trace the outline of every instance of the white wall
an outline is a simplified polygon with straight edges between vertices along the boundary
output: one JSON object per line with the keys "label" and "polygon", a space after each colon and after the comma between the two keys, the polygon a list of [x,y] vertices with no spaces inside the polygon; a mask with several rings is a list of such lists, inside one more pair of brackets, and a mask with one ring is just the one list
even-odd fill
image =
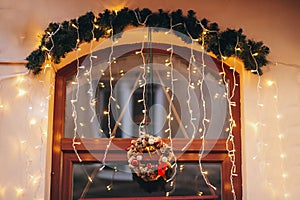
{"label": "white wall", "polygon": [[[199,19],[205,17],[212,21],[216,22],[223,28],[243,28],[246,35],[255,40],[261,40],[270,47],[271,53],[268,58],[273,62],[266,67],[260,81],[261,88],[257,89],[258,78],[248,72],[244,72],[243,85],[243,161],[243,199],[251,200],[262,199],[268,200],[283,199],[285,193],[289,194],[289,199],[297,199],[297,190],[300,186],[299,178],[300,160],[300,137],[298,133],[300,129],[300,121],[298,115],[300,108],[300,68],[297,57],[300,52],[298,47],[300,34],[299,15],[300,2],[296,0],[285,1],[275,0],[266,1],[212,0],[208,2],[196,0],[183,1],[179,0],[174,3],[166,0],[156,1],[151,0],[137,1],[110,1],[88,0],[83,2],[79,0],[53,1],[29,0],[25,1],[9,0],[2,0],[0,6],[0,142],[0,153],[1,157],[0,174],[0,199],[47,199],[49,188],[45,175],[49,176],[49,157],[46,158],[46,140],[48,99],[51,75],[51,70],[38,77],[25,75],[23,81],[17,77],[5,78],[13,74],[26,71],[22,64],[12,64],[21,61],[36,47],[42,32],[47,26],[49,22],[60,22],[66,19],[75,18],[91,10],[96,13],[100,12],[105,8],[114,9],[126,6],[131,8],[146,7],[155,10],[162,8],[166,10],[174,10],[178,8],[185,10],[194,9]],[[23,96],[18,96],[19,88],[28,92]],[[266,85],[267,80],[271,80],[275,83],[270,86]],[[37,120],[36,124],[29,124],[33,117]],[[280,158],[280,153],[285,153],[287,158]],[[282,177],[283,172],[287,172],[287,178]],[[285,138],[278,138],[279,133],[283,134]],[[263,107],[257,106],[258,102],[263,104]],[[278,100],[274,99],[274,95],[278,95]]]}

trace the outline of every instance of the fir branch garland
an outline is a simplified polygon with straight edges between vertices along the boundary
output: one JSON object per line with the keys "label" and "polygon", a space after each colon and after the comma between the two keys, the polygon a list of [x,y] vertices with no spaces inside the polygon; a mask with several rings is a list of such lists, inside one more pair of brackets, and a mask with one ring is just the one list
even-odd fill
{"label": "fir branch garland", "polygon": [[[246,69],[258,74],[262,75],[261,67],[265,66],[268,62],[266,58],[270,51],[268,47],[261,42],[256,42],[247,38],[243,33],[242,29],[236,30],[232,29],[228,29],[224,31],[220,31],[217,23],[212,23],[205,19],[199,21],[196,17],[196,13],[192,10],[188,11],[187,16],[184,16],[181,9],[170,13],[159,9],[158,12],[153,12],[147,8],[131,10],[127,8],[124,8],[117,13],[113,11],[107,10],[95,16],[91,11],[77,19],[73,19],[60,23],[50,23],[42,37],[41,42],[37,50],[34,50],[26,59],[28,62],[25,67],[37,74],[41,71],[48,54],[50,54],[51,58],[54,63],[58,64],[65,55],[75,49],[77,41],[77,31],[74,25],[78,27],[79,35],[79,44],[89,42],[93,39],[92,32],[95,25],[94,36],[97,40],[110,37],[111,32],[107,30],[113,29],[113,33],[117,34],[122,32],[126,26],[131,25],[136,27],[146,20],[145,25],[149,27],[165,28],[170,29],[170,18],[172,18],[172,24],[182,24],[172,29],[185,35],[190,34],[193,39],[200,38],[199,43],[202,43],[200,36],[204,31],[208,30],[204,38],[204,46],[207,52],[213,52],[220,60],[224,57],[229,57],[235,55],[243,61]],[[178,34],[181,39],[187,43],[191,42],[190,37],[183,37]],[[52,35],[52,40],[49,40],[49,33],[55,32],[60,25],[60,28],[55,35]],[[49,53],[48,50],[52,47],[53,43],[55,44]],[[137,21],[136,13],[139,19]]]}

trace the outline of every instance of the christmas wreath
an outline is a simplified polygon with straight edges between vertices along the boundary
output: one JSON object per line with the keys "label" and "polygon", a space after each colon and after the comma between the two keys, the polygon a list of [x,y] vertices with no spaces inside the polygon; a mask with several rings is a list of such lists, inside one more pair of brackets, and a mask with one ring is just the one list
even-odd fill
{"label": "christmas wreath", "polygon": [[138,138],[132,141],[127,153],[128,160],[129,166],[134,173],[140,178],[146,182],[157,181],[161,176],[165,182],[168,178],[169,173],[172,169],[172,164],[171,164],[174,160],[174,155],[171,147],[163,142],[162,138],[146,134],[143,134]]}

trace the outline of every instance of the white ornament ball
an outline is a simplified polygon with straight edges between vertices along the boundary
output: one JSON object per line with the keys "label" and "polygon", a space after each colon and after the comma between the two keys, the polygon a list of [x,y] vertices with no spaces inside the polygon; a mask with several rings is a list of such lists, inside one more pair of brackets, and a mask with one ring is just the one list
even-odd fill
{"label": "white ornament ball", "polygon": [[168,161],[167,157],[163,156],[165,157],[162,157],[161,161],[163,162],[167,162]]}
{"label": "white ornament ball", "polygon": [[142,158],[142,155],[138,155],[136,158],[138,159],[136,160],[140,160],[138,161],[142,160],[143,156]]}

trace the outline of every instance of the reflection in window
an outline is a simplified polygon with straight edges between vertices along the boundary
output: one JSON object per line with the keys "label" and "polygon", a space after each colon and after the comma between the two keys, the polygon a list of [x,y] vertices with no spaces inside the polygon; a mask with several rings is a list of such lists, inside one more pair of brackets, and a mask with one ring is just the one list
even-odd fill
{"label": "reflection in window", "polygon": [[126,164],[122,163],[109,163],[109,165],[105,167],[103,171],[95,176],[92,183],[89,182],[87,174],[91,174],[92,172],[99,164],[77,164],[73,164],[73,199],[88,198],[105,198],[128,197],[139,197],[162,196],[209,196],[213,199],[221,200],[221,190],[222,186],[221,177],[221,163],[203,163],[203,169],[208,173],[208,177],[213,185],[217,188],[216,192],[207,186],[199,170],[198,163],[178,163],[177,173],[175,182],[170,182],[165,184],[160,184],[156,182],[152,184],[150,183],[145,184],[134,175]]}
{"label": "reflection in window", "polygon": [[[187,105],[188,71],[187,69],[188,63],[180,57],[174,57],[173,63],[174,69],[174,91],[171,92],[170,68],[162,64],[154,64],[157,63],[162,63],[169,58],[168,55],[158,54],[160,55],[153,55],[153,62],[147,73],[147,83],[144,95],[142,85],[144,81],[142,77],[143,70],[141,64],[140,56],[136,55],[128,55],[118,58],[118,62],[112,64],[112,77],[113,99],[111,102],[111,110],[110,114],[111,128],[115,137],[126,138],[138,137],[138,125],[143,115],[143,94],[145,100],[147,117],[146,122],[146,129],[149,134],[163,137],[167,137],[165,133],[167,126],[167,122],[166,118],[169,112],[170,97],[173,92],[174,96],[172,111],[172,138],[190,138],[194,129],[190,125],[190,116]],[[73,110],[70,101],[77,97],[76,106],[77,117],[76,121],[77,127],[77,136],[83,138],[104,138],[109,135],[108,126],[108,117],[107,112],[110,93],[110,78],[107,63],[95,63],[92,69],[92,81],[87,72],[90,68],[80,69],[78,76],[78,82],[74,84],[77,81],[75,75],[67,80],[66,95],[65,137],[73,137],[74,131],[74,120],[72,116]],[[202,90],[205,103],[205,110],[203,110],[199,80],[202,75],[199,66],[193,71],[191,78],[191,87],[195,88],[191,95],[191,106],[195,120],[196,132],[203,130],[203,114],[205,111],[208,120],[206,138],[226,138],[228,129],[228,103],[226,97],[226,93],[225,86],[221,77],[216,69],[207,67],[205,70],[204,80]],[[93,101],[95,106],[90,106]],[[195,134],[199,138],[201,134]]]}

